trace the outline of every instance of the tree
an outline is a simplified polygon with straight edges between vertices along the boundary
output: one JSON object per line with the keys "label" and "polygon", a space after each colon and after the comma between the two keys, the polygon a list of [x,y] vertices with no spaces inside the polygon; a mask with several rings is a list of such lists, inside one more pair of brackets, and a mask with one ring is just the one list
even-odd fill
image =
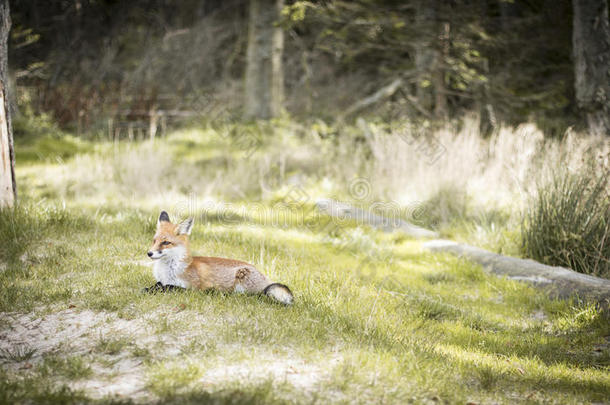
{"label": "tree", "polygon": [[278,115],[281,109],[283,96],[283,72],[282,65],[283,43],[283,31],[278,22],[283,5],[283,0],[250,0],[248,41],[247,50],[245,88],[245,117],[251,118],[267,119]]}
{"label": "tree", "polygon": [[591,133],[610,135],[610,31],[608,17],[608,7],[607,0],[573,0],[573,45],[575,80],[575,89],[577,104],[584,113]]}
{"label": "tree", "polygon": [[0,160],[0,207],[13,206],[16,196],[16,187],[14,169],[14,155],[12,129],[10,117],[8,92],[8,68],[7,61],[8,57],[7,52],[8,36],[11,24],[9,9],[8,0],[0,0]]}
{"label": "tree", "polygon": [[449,55],[449,43],[450,23],[442,20],[441,6],[442,2],[438,1],[436,7],[436,30],[437,36],[435,46],[435,54],[434,67],[432,71],[432,82],[434,87],[435,103],[435,107],[434,112],[436,117],[442,119],[448,116],[445,82],[445,65]]}
{"label": "tree", "polygon": [[[427,110],[432,110],[432,103],[435,116],[440,119],[447,118],[447,106],[445,82],[445,67],[449,51],[449,22],[442,20],[445,16],[441,1],[424,0],[416,4],[417,37],[422,38],[416,41],[414,60],[419,77],[416,95],[421,107]],[[424,88],[423,83],[428,84]],[[432,102],[432,95],[435,100]]]}

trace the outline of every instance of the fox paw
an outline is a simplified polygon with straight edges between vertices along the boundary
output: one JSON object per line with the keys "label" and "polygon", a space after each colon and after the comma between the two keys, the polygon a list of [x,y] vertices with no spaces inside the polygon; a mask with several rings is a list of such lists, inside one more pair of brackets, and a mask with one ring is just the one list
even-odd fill
{"label": "fox paw", "polygon": [[166,292],[180,290],[185,290],[185,288],[177,286],[171,285],[164,285],[160,282],[157,282],[157,283],[150,287],[145,288],[141,290],[143,292],[141,293],[155,294],[159,292]]}
{"label": "fox paw", "polygon": [[151,286],[151,287],[144,288],[140,291],[143,293],[154,294],[162,290],[163,290],[164,287],[162,283],[161,282],[157,282],[157,283]]}

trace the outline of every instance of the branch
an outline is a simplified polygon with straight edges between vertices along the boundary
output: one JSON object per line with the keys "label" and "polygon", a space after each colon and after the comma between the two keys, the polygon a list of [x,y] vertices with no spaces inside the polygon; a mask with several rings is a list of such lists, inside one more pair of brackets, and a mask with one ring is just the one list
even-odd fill
{"label": "branch", "polygon": [[363,99],[356,102],[349,107],[339,116],[338,120],[341,121],[345,118],[382,100],[388,98],[394,94],[400,87],[403,83],[403,78],[397,78],[387,85],[378,90],[371,95]]}

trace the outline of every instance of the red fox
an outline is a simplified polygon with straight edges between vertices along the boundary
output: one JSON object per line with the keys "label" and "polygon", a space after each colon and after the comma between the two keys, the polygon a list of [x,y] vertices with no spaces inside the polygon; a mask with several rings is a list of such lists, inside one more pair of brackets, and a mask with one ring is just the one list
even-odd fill
{"label": "red fox", "polygon": [[292,293],[288,287],[279,283],[273,283],[251,264],[237,260],[213,257],[191,256],[188,239],[194,222],[193,218],[189,218],[179,224],[172,224],[166,211],[162,211],[159,216],[152,246],[147,254],[154,262],[153,272],[157,283],[143,291],[151,292],[172,290],[178,288],[191,288],[203,290],[214,289],[227,292],[254,293],[261,293],[270,297],[281,304],[291,305],[294,299]]}

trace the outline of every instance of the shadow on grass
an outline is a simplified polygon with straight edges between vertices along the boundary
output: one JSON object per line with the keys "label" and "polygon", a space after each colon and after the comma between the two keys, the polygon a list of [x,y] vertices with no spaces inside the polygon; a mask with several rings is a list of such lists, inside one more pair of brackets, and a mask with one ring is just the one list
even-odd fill
{"label": "shadow on grass", "polygon": [[[499,388],[516,386],[525,391],[533,389],[542,390],[555,390],[560,392],[582,394],[594,400],[600,400],[610,395],[610,384],[593,376],[586,378],[571,376],[558,370],[547,373],[527,373],[508,373],[500,367],[491,367],[483,362],[465,359],[443,353],[439,353],[436,349],[437,345],[450,342],[466,353],[473,351],[463,338],[454,336],[451,329],[442,327],[442,319],[429,318],[425,320],[419,319],[419,326],[406,324],[404,332],[396,334],[365,322],[361,319],[333,312],[331,308],[312,302],[306,302],[316,318],[324,319],[343,336],[351,335],[355,344],[365,350],[373,345],[377,349],[386,350],[399,358],[408,353],[415,354],[420,359],[427,359],[429,363],[419,362],[423,370],[429,366],[429,373],[438,373],[438,366],[448,373],[447,378],[455,378],[456,374],[461,376],[464,385],[471,385],[473,378],[481,390],[488,391]],[[546,365],[554,365],[561,361],[575,370],[582,371],[589,366],[593,369],[598,369],[592,364],[584,364],[567,354],[559,354],[560,350],[553,351],[552,345],[532,344],[528,353],[518,349],[496,350],[483,350],[484,354],[496,357],[498,365],[503,364],[507,356],[516,356],[515,363],[537,360]],[[505,331],[493,331],[489,336],[506,332],[516,338],[521,335],[520,331],[512,328]],[[441,327],[430,330],[425,324],[431,325],[438,322]],[[449,315],[453,316],[458,315],[450,310]],[[416,318],[414,322],[418,320],[419,315],[415,314]],[[451,372],[452,367],[456,373]]]}
{"label": "shadow on grass", "polygon": [[30,248],[42,239],[51,234],[73,234],[76,230],[85,231],[94,227],[94,222],[89,218],[83,215],[75,215],[62,208],[45,206],[19,206],[14,208],[0,210],[0,240],[4,240],[0,248],[0,256],[11,265],[18,264],[23,254]]}
{"label": "shadow on grass", "polygon": [[271,381],[241,389],[225,389],[211,393],[204,391],[195,391],[183,394],[173,395],[164,397],[157,403],[162,404],[178,404],[182,405],[197,404],[205,404],[220,405],[229,404],[233,405],[266,404],[290,404],[295,402],[281,399],[276,395],[276,391]]}
{"label": "shadow on grass", "polygon": [[[0,382],[0,404],[19,404],[23,403],[52,404],[104,404],[113,405],[141,403],[141,401],[135,402],[131,399],[125,399],[111,396],[99,399],[92,398],[81,391],[71,389],[66,385],[57,386],[45,380],[30,378],[15,380],[10,379],[5,375],[0,375],[2,378]],[[199,391],[170,395],[164,395],[161,399],[145,401],[148,403],[159,404],[210,404],[219,405],[230,404],[234,405],[259,404],[283,404],[294,403],[294,401],[288,401],[278,398],[272,382],[266,382],[261,384],[237,389],[225,389],[214,392]]]}
{"label": "shadow on grass", "polygon": [[50,271],[43,276],[52,277],[65,258],[73,253],[71,247],[56,242],[60,236],[73,235],[78,232],[87,231],[93,227],[94,222],[86,216],[72,214],[62,208],[52,207],[26,206],[19,206],[15,208],[0,210],[0,238],[3,242],[0,246],[0,264],[5,268],[0,274],[0,310],[13,310],[18,307],[21,312],[31,310],[34,305],[39,304],[45,300],[50,301],[71,298],[72,291],[69,285],[49,284],[44,290],[30,282],[32,277],[41,278],[39,274],[32,270],[34,266],[42,266]]}

